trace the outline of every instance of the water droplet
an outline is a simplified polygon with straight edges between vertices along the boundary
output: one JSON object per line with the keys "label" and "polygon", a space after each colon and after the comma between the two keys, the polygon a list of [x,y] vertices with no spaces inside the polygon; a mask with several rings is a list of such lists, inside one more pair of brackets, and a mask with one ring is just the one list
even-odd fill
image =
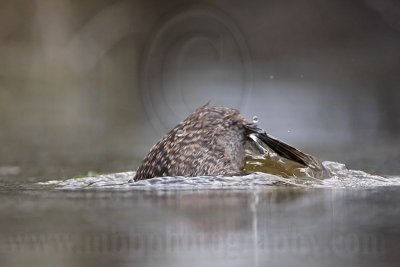
{"label": "water droplet", "polygon": [[274,79],[274,75],[270,75],[269,77],[271,80]]}
{"label": "water droplet", "polygon": [[289,130],[286,132],[291,133],[291,131]]}
{"label": "water droplet", "polygon": [[258,116],[254,115],[253,118],[253,123],[258,123],[258,119],[259,121]]}
{"label": "water droplet", "polygon": [[178,137],[182,137],[184,132],[183,131],[182,129],[179,129],[176,134],[177,134]]}

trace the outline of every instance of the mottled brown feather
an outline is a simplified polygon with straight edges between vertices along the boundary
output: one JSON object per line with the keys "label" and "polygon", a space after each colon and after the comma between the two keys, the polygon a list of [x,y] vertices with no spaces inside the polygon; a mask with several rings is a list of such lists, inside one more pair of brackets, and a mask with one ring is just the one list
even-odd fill
{"label": "mottled brown feather", "polygon": [[256,134],[267,145],[279,155],[288,159],[299,163],[306,166],[317,167],[323,168],[321,163],[316,159],[270,136],[263,130],[251,123],[246,122],[243,116],[237,110],[225,107],[212,107],[207,104],[199,108],[180,123],[168,133],[158,142],[153,146],[138,168],[134,180],[136,181],[154,177],[171,176],[205,176],[239,174],[243,169],[245,162],[245,143],[248,139],[249,134]]}

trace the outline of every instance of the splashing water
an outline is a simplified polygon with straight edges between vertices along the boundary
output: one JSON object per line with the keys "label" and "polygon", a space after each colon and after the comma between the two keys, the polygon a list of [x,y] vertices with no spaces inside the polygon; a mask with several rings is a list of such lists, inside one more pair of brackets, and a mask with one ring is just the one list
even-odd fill
{"label": "splashing water", "polygon": [[177,134],[178,137],[182,137],[184,133],[182,129],[179,129],[176,134]]}
{"label": "splashing water", "polygon": [[50,181],[38,184],[42,186],[50,186],[59,189],[69,189],[76,190],[93,188],[100,189],[107,189],[111,188],[129,190],[135,189],[148,190],[189,189],[245,189],[264,186],[282,186],[286,185],[316,188],[355,188],[385,186],[400,186],[400,177],[385,177],[376,175],[372,175],[362,171],[356,170],[348,170],[344,164],[335,162],[326,161],[322,163],[326,169],[332,175],[328,178],[320,179],[309,177],[291,177],[285,178],[273,174],[257,172],[242,176],[235,176],[225,177],[221,176],[175,177],[160,177],[128,183],[134,176],[135,172],[129,172],[104,175],[60,181]]}

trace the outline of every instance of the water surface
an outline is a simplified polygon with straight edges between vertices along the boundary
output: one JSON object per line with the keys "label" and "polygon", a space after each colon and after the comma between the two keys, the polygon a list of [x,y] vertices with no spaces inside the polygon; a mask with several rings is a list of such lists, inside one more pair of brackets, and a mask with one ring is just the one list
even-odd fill
{"label": "water surface", "polygon": [[324,162],[325,166],[336,173],[331,178],[323,180],[295,181],[259,173],[241,177],[196,177],[192,178],[176,177],[155,178],[134,183],[127,183],[134,176],[132,172],[43,183],[0,185],[0,227],[0,266],[7,266],[218,266],[398,266],[400,244],[400,211],[398,205],[400,197],[399,177],[384,177],[370,175],[364,172],[348,170],[340,163]]}

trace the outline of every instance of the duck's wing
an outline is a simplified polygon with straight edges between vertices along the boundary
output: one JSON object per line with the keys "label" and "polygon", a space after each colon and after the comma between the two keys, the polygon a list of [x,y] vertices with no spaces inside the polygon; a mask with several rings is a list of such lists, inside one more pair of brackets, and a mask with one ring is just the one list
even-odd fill
{"label": "duck's wing", "polygon": [[[247,135],[253,134],[254,135],[277,154],[282,157],[312,168],[319,168],[323,166],[317,159],[310,155],[306,154],[295,148],[275,138],[268,134],[262,129],[258,127],[254,124],[248,124],[244,126],[247,131]],[[254,138],[249,138],[254,141]]]}

